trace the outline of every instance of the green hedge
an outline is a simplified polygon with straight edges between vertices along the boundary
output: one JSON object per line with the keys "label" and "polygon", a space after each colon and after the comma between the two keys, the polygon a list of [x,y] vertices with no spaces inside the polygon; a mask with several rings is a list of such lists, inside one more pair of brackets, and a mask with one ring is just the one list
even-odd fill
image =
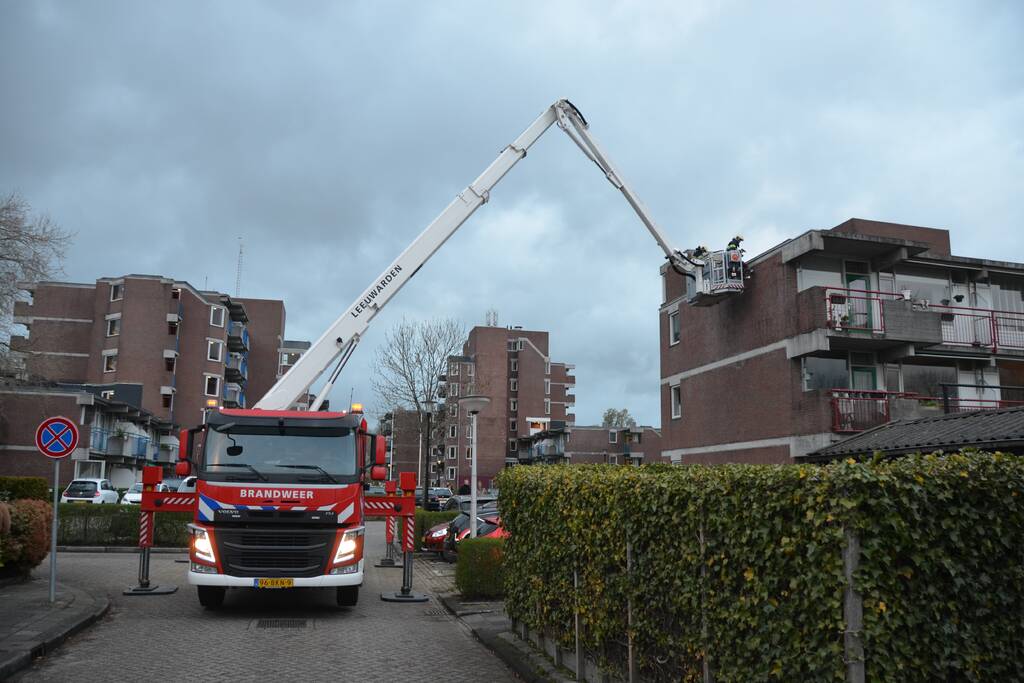
{"label": "green hedge", "polygon": [[[610,668],[624,671],[627,636],[626,603],[632,599],[635,646],[644,675],[654,680],[700,680],[705,654],[718,680],[844,680],[843,553],[848,529],[861,539],[860,569],[853,579],[864,600],[864,646],[869,681],[1024,680],[1024,505],[1024,461],[1013,456],[974,454],[945,457],[927,456],[882,462],[805,466],[562,466],[509,468],[500,475],[502,518],[507,531],[506,608],[510,615],[571,645],[574,609],[581,613],[583,647]],[[627,544],[632,552],[632,571],[627,573]],[[573,588],[573,568],[578,569],[579,591]]]}
{"label": "green hedge", "polygon": [[455,580],[456,586],[464,598],[501,598],[504,594],[504,571],[503,567],[504,549],[504,538],[467,538],[460,542]]}
{"label": "green hedge", "polygon": [[[59,506],[58,544],[70,546],[137,546],[139,538],[139,506],[127,505],[101,505],[66,503]],[[154,545],[162,547],[187,547],[189,540],[186,524],[193,520],[194,514],[187,512],[159,512],[154,514]]]}
{"label": "green hedge", "polygon": [[45,558],[49,551],[52,516],[52,506],[42,501],[30,499],[21,499],[7,503],[0,503],[6,509],[2,515],[4,523],[0,530],[0,557],[2,561],[0,576],[26,575]]}
{"label": "green hedge", "polygon": [[0,476],[0,501],[12,501],[22,499],[34,499],[46,501],[51,500],[50,486],[46,479],[41,477],[30,477]]}

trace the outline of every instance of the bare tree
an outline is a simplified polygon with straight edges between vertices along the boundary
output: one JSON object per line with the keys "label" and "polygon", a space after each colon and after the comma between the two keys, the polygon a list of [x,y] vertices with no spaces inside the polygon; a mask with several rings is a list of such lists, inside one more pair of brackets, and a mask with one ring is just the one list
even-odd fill
{"label": "bare tree", "polygon": [[[384,413],[399,408],[415,411],[421,417],[426,413],[425,402],[431,400],[438,402],[442,375],[446,374],[449,356],[460,354],[466,335],[465,326],[456,319],[447,318],[424,321],[409,321],[404,319],[387,332],[384,343],[378,348],[372,365],[373,373],[372,382],[378,405],[378,413]],[[447,411],[438,411],[433,414],[429,440],[432,447],[441,444],[449,420]]]}
{"label": "bare tree", "polygon": [[608,408],[604,413],[602,419],[602,427],[619,428],[632,427],[636,426],[636,422],[629,412],[626,408],[619,410],[612,408]]}
{"label": "bare tree", "polygon": [[33,217],[28,203],[17,194],[13,193],[0,200],[0,372],[5,372],[9,365],[10,338],[13,325],[13,305],[22,295],[17,283],[24,281],[38,281],[48,279],[63,273],[62,264],[66,250],[72,240],[72,234],[62,229],[44,215]]}

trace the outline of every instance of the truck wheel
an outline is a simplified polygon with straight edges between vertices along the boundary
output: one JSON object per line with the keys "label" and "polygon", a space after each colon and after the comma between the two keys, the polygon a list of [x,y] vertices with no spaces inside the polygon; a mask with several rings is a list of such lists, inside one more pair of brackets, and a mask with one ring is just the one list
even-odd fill
{"label": "truck wheel", "polygon": [[336,597],[337,605],[343,607],[351,607],[356,605],[358,601],[359,590],[359,586],[340,586],[336,588]]}
{"label": "truck wheel", "polygon": [[199,602],[204,608],[213,609],[221,606],[225,600],[226,589],[222,587],[210,586],[197,586]]}

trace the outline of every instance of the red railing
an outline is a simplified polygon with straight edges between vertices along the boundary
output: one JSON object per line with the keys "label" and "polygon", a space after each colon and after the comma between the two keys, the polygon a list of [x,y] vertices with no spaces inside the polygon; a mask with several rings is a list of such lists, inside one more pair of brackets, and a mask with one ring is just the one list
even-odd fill
{"label": "red railing", "polygon": [[[916,300],[913,305],[916,310],[940,312],[942,343],[955,346],[965,346],[993,352],[1003,349],[1024,350],[1024,313],[938,304]],[[826,288],[826,314],[828,327],[840,331],[852,331],[882,334],[886,331],[883,300],[904,300],[901,294],[876,291],[839,288]]]}
{"label": "red railing", "polygon": [[938,409],[935,412],[964,412],[994,409],[1024,405],[1023,400],[990,399],[967,397],[949,397],[945,403],[943,398],[926,396],[909,392],[896,392],[873,390],[830,389],[832,417],[832,431],[838,433],[855,433],[887,423],[892,419],[892,401],[897,399],[917,401],[922,407]]}

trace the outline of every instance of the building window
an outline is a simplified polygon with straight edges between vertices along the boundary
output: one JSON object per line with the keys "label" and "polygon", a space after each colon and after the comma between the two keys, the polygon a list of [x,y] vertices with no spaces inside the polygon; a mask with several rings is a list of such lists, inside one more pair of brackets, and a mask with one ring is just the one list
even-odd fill
{"label": "building window", "polygon": [[100,392],[100,397],[106,400],[114,400],[115,394],[115,390],[105,390]]}
{"label": "building window", "polygon": [[458,405],[455,403],[453,403],[448,406],[448,410],[449,416],[454,417],[458,417]]}
{"label": "building window", "polygon": [[809,356],[802,359],[802,378],[804,391],[836,389],[844,389],[849,387],[849,378],[846,358],[826,358]]}
{"label": "building window", "polygon": [[173,357],[164,358],[165,362],[165,370],[168,372],[175,372],[176,359]]}
{"label": "building window", "polygon": [[465,457],[468,461],[472,459],[472,448],[468,446],[467,445],[465,452]]}
{"label": "building window", "polygon": [[456,467],[449,466],[447,469],[447,480],[453,481],[457,478]]}
{"label": "building window", "polygon": [[510,371],[513,372],[517,372],[518,370],[518,360],[516,359],[511,359],[510,362]]}
{"label": "building window", "polygon": [[517,452],[517,440],[515,439],[509,439],[509,451],[512,452]]}
{"label": "building window", "polygon": [[220,381],[220,377],[213,375],[205,375],[205,395],[215,397],[219,397]]}
{"label": "building window", "polygon": [[115,372],[117,368],[117,363],[118,355],[116,349],[112,351],[103,353],[103,372]]}
{"label": "building window", "polygon": [[168,334],[177,336],[178,331],[178,322],[168,321]]}
{"label": "building window", "polygon": [[448,389],[451,397],[459,397],[459,384],[454,383],[448,385]]}
{"label": "building window", "polygon": [[112,284],[110,288],[110,301],[117,301],[123,299],[124,286],[122,282],[117,284]]}
{"label": "building window", "polygon": [[449,426],[449,438],[457,438],[458,434],[457,424],[456,426],[455,424]]}
{"label": "building window", "polygon": [[517,420],[515,419],[510,419],[509,424],[509,428],[511,432],[516,432],[517,430]]}
{"label": "building window", "polygon": [[618,435],[616,430],[609,430],[608,437],[608,441],[611,445],[617,443],[617,437]]}
{"label": "building window", "polygon": [[545,415],[550,415],[551,413],[551,403],[550,399],[545,399],[544,402],[544,407]]}
{"label": "building window", "polygon": [[447,459],[453,460],[457,458],[457,446],[449,446],[447,452]]}
{"label": "building window", "polygon": [[680,328],[679,311],[677,310],[669,314],[668,318],[669,328],[669,344],[672,345],[678,344],[680,340]]}
{"label": "building window", "polygon": [[608,464],[612,464],[614,465],[618,464],[618,461],[617,454],[608,454]]}
{"label": "building window", "polygon": [[208,339],[208,347],[207,360],[216,362],[220,362],[222,360],[223,342],[218,340]]}
{"label": "building window", "polygon": [[550,361],[546,361],[545,364],[545,374],[550,376],[551,372],[551,365]]}
{"label": "building window", "polygon": [[516,343],[516,350],[521,352],[524,348],[524,339],[518,339]]}
{"label": "building window", "polygon": [[472,421],[467,423],[465,430],[465,437],[468,439],[472,438],[473,434],[473,425]]}
{"label": "building window", "polygon": [[516,399],[510,399],[510,411],[513,412],[517,412],[518,406],[518,400]]}
{"label": "building window", "polygon": [[474,365],[472,364],[466,364],[466,373],[468,377],[473,377],[474,375]]}
{"label": "building window", "polygon": [[517,379],[513,378],[509,380],[509,390],[512,391],[518,391],[518,383]]}
{"label": "building window", "polygon": [[544,391],[545,395],[550,395],[551,391],[551,382],[549,379],[545,379],[544,382]]}
{"label": "building window", "polygon": [[171,290],[171,298],[175,300],[180,299],[180,296],[181,292],[180,288],[175,288]]}
{"label": "building window", "polygon": [[106,337],[118,336],[121,328],[121,313],[106,315]]}
{"label": "building window", "polygon": [[449,376],[459,376],[459,368],[460,364],[456,362],[449,363]]}
{"label": "building window", "polygon": [[224,327],[225,323],[225,308],[218,306],[211,306],[210,317],[210,325],[217,327]]}
{"label": "building window", "polygon": [[172,394],[162,394],[162,406],[165,408],[170,408],[172,404]]}
{"label": "building window", "polygon": [[670,386],[671,408],[671,414],[673,419],[680,418],[682,414],[681,405],[681,385]]}

